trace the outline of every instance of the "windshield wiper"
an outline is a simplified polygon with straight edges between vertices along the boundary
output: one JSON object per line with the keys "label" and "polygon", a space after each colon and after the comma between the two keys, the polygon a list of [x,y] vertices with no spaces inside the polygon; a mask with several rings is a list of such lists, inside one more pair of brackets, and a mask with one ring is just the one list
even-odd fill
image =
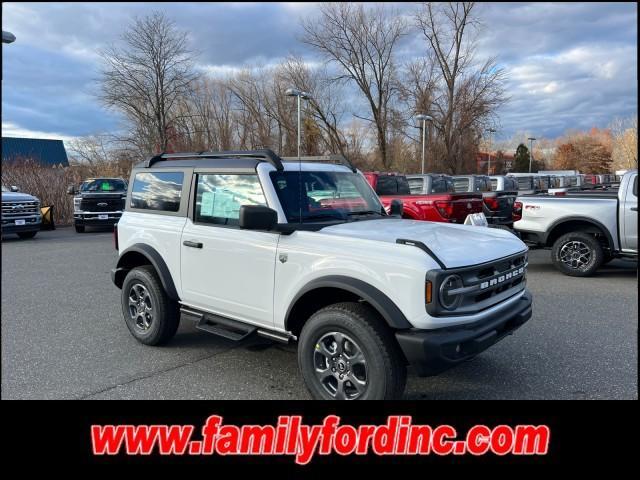
{"label": "windshield wiper", "polygon": [[382,213],[378,211],[372,210],[365,210],[361,211],[357,211],[349,212],[347,214],[348,216],[357,215],[367,215],[374,214],[382,216]]}
{"label": "windshield wiper", "polygon": [[308,220],[310,219],[314,220],[321,219],[333,219],[346,220],[346,217],[343,215],[335,213],[331,213],[327,214],[323,214],[316,214],[304,216],[302,217],[302,221]]}

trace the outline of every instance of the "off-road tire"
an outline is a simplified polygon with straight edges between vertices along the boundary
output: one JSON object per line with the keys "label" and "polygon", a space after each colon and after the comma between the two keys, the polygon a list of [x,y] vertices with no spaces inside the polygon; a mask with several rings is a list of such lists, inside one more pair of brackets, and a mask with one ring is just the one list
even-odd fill
{"label": "off-road tire", "polygon": [[[128,329],[137,340],[146,345],[160,345],[169,341],[176,333],[180,319],[178,303],[169,298],[162,286],[156,272],[152,266],[144,265],[135,268],[128,272],[123,283],[121,297],[123,315]],[[152,313],[150,324],[146,329],[142,326],[137,325],[136,320],[132,317],[129,300],[132,288],[137,285],[142,285],[148,294],[150,309]]]}
{"label": "off-road tire", "polygon": [[[582,232],[570,232],[558,238],[553,245],[551,253],[552,261],[555,267],[560,271],[566,275],[580,277],[585,277],[590,276],[604,263],[605,255],[601,245],[597,238],[590,234]],[[567,251],[571,245],[575,245],[587,252],[588,257],[588,261],[570,263],[562,260],[566,257]],[[577,266],[570,266],[573,264]]]}
{"label": "off-road tire", "polygon": [[28,232],[20,232],[16,234],[22,239],[30,239],[35,237],[38,232],[36,231],[32,231]]}
{"label": "off-road tire", "polygon": [[[335,333],[347,335],[347,345],[351,345],[348,339],[352,339],[366,360],[366,384],[363,391],[354,398],[363,399],[388,400],[401,397],[406,383],[406,363],[392,332],[374,309],[364,304],[352,302],[345,302],[328,306],[314,313],[303,327],[298,344],[298,363],[307,388],[314,399],[337,399],[342,396],[330,393],[316,374],[316,365],[317,355],[322,355],[318,341]],[[345,391],[351,387],[345,385]],[[329,376],[333,374],[324,370]],[[339,380],[335,377],[336,385]]]}
{"label": "off-road tire", "polygon": [[85,231],[85,226],[83,225],[75,225],[75,231],[78,233],[84,233]]}

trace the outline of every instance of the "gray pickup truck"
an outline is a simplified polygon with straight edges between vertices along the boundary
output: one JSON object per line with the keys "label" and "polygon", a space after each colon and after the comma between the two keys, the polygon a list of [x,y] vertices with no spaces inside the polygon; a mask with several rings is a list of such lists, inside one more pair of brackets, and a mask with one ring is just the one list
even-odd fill
{"label": "gray pickup truck", "polygon": [[554,264],[561,272],[571,276],[590,276],[602,265],[615,258],[637,258],[638,250],[638,239],[637,235],[638,219],[637,205],[638,185],[637,170],[628,172],[622,177],[619,190],[610,192],[570,194],[561,197],[536,195],[518,197],[515,208],[521,211],[521,219],[514,224],[515,229],[526,244],[551,248],[551,257]]}
{"label": "gray pickup truck", "polygon": [[39,199],[31,195],[20,192],[18,188],[14,186],[8,188],[2,185],[2,224],[1,229],[2,235],[11,234],[16,233],[21,239],[33,238],[40,229],[42,220]]}

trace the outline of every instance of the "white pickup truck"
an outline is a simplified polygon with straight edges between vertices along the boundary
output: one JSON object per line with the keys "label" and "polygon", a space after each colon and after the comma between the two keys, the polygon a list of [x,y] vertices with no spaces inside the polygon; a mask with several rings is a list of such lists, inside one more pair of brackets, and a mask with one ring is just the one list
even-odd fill
{"label": "white pickup truck", "polygon": [[171,340],[181,319],[194,321],[199,329],[237,341],[254,334],[285,343],[298,341],[298,363],[307,387],[315,399],[388,399],[402,395],[408,363],[421,375],[433,375],[471,358],[514,331],[532,317],[531,296],[526,289],[527,246],[510,232],[482,227],[409,220],[387,214],[381,202],[362,174],[345,159],[346,165],[288,162],[268,150],[248,152],[212,152],[197,154],[168,154],[155,157],[133,168],[125,211],[115,227],[119,258],[112,272],[113,283],[120,289],[124,321],[133,336],[144,344],[155,345]]}
{"label": "white pickup truck", "polygon": [[638,180],[637,169],[626,173],[622,178],[619,190],[575,193],[560,197],[536,195],[518,197],[514,208],[521,212],[521,219],[514,223],[514,228],[525,242],[532,245],[551,248],[551,257],[554,264],[561,272],[571,276],[590,276],[602,265],[615,258],[638,258],[638,214],[637,210]]}

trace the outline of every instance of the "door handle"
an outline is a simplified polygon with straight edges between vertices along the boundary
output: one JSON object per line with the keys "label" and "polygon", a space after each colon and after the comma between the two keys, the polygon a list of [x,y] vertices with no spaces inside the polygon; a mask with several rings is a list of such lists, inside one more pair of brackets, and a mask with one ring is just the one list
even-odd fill
{"label": "door handle", "polygon": [[203,244],[204,243],[185,240],[184,242],[183,240],[183,245],[189,247],[195,248],[199,248],[199,249],[203,248]]}
{"label": "door handle", "polygon": [[637,211],[637,207],[633,207],[632,206],[631,211]]}

